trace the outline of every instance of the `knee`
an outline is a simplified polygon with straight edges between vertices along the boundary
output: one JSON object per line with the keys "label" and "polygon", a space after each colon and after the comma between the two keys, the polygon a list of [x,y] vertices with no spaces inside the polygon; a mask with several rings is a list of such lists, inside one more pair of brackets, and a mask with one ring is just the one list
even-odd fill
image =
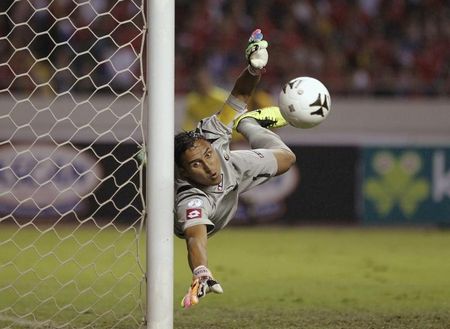
{"label": "knee", "polygon": [[296,162],[296,156],[291,150],[287,149],[280,149],[282,150],[278,150],[275,154],[275,156],[277,160],[278,167],[277,174],[278,175],[282,174],[289,170]]}
{"label": "knee", "polygon": [[290,150],[286,150],[286,154],[287,160],[286,160],[288,164],[289,168],[293,166],[296,162],[296,157],[295,153]]}

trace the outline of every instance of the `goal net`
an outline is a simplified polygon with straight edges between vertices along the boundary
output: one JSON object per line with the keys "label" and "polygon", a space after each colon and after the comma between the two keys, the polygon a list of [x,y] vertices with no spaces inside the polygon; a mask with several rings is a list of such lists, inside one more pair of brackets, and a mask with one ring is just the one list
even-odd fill
{"label": "goal net", "polygon": [[140,328],[145,318],[145,266],[143,166],[141,151],[144,147],[143,118],[145,81],[143,77],[144,63],[145,20],[144,0],[1,0],[0,5],[0,290],[0,328]]}

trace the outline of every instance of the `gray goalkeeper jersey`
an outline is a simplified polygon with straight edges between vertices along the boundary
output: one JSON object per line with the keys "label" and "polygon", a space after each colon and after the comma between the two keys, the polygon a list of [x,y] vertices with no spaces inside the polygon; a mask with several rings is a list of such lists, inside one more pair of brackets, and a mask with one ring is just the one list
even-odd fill
{"label": "gray goalkeeper jersey", "polygon": [[212,235],[227,225],[234,216],[237,210],[239,194],[248,190],[266,181],[275,175],[277,170],[277,163],[273,154],[266,149],[238,150],[230,151],[231,129],[222,124],[215,115],[201,121],[197,127],[218,153],[220,159],[222,180],[218,185],[205,187],[195,186],[175,175],[175,234],[180,237],[184,236],[184,230],[189,227],[202,224],[207,225],[208,235]]}

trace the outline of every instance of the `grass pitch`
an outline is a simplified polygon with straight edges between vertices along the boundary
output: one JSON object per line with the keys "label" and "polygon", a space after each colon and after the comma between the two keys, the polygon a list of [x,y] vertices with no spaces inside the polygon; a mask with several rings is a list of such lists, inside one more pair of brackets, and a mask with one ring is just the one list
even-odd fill
{"label": "grass pitch", "polygon": [[[225,291],[224,295],[208,295],[194,308],[187,310],[175,309],[175,328],[300,328],[304,329],[339,328],[346,329],[355,328],[418,328],[450,328],[450,232],[419,230],[388,230],[285,228],[268,228],[264,229],[231,229],[223,231],[209,240],[209,265],[215,276],[221,283]],[[191,276],[185,271],[184,244],[177,244],[177,259],[176,297],[180,300],[186,289]]]}
{"label": "grass pitch", "polygon": [[[228,228],[208,241],[209,266],[224,288],[224,295],[209,295],[193,308],[184,311],[179,304],[191,281],[191,275],[188,269],[184,240],[175,238],[174,328],[259,329],[263,328],[342,329],[364,328],[421,329],[449,329],[450,320],[450,232],[433,230],[297,228]],[[134,248],[136,243],[134,234],[120,234],[115,230],[106,230],[100,235],[88,229],[77,230],[70,238],[64,230],[38,236],[26,230],[18,232],[2,225],[0,232],[1,251],[0,256],[0,310],[6,309],[13,304],[20,314],[33,310],[40,312],[38,319],[52,318],[52,322],[36,322],[30,315],[9,328],[56,328],[58,324],[76,318],[67,328],[83,328],[94,319],[94,325],[86,328],[138,328],[141,311],[135,299],[140,297],[140,269],[135,264]],[[9,326],[15,315],[10,312],[0,312],[0,329]],[[26,294],[27,288],[32,290],[25,300],[18,302],[18,294]],[[36,299],[50,301],[43,307],[36,307]],[[27,272],[26,264],[36,264],[36,272]],[[79,271],[76,283],[71,279],[73,271]],[[89,256],[96,260],[96,266],[89,266]],[[43,277],[52,277],[42,285],[38,279]],[[17,259],[13,257],[18,251],[26,249]],[[3,266],[13,258],[16,265]],[[5,242],[13,233],[15,242]],[[36,262],[37,254],[48,255]],[[75,307],[63,308],[70,301]],[[6,288],[13,281],[15,288]],[[125,256],[124,260],[117,260],[119,255]],[[31,241],[36,247],[27,248]],[[94,301],[100,295],[100,304]],[[119,307],[112,301],[121,301]],[[86,244],[91,239],[95,244]],[[19,273],[26,273],[17,278]]]}

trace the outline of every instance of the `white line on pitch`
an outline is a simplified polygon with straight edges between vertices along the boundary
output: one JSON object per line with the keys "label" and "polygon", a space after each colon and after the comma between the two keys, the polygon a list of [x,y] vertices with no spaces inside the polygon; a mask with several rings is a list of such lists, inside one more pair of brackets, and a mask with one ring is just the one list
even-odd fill
{"label": "white line on pitch", "polygon": [[17,324],[27,326],[34,328],[38,328],[42,326],[51,324],[51,321],[36,321],[28,320],[18,317],[3,315],[0,314],[0,321],[6,321],[14,323],[12,324]]}

